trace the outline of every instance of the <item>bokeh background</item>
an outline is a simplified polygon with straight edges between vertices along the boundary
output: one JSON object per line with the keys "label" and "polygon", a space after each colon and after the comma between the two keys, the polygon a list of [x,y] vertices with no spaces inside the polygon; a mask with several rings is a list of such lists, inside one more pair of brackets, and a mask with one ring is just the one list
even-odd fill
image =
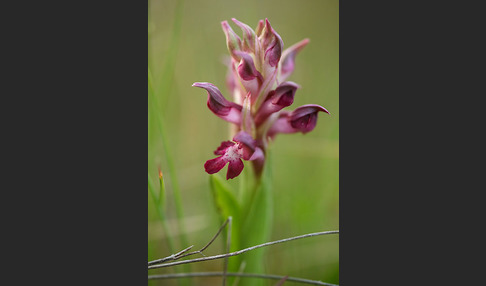
{"label": "bokeh background", "polygon": [[[289,110],[304,104],[319,104],[331,111],[331,116],[320,112],[316,128],[309,134],[278,135],[272,147],[273,163],[274,220],[271,241],[313,232],[339,229],[339,0],[263,1],[225,1],[221,0],[187,1],[149,0],[148,5],[148,63],[156,90],[157,106],[149,107],[148,128],[148,169],[150,180],[158,187],[158,167],[163,171],[167,193],[166,217],[170,234],[164,231],[154,208],[154,201],[148,196],[148,260],[169,256],[166,237],[173,236],[178,250],[188,246],[180,243],[173,200],[171,177],[164,146],[173,158],[174,171],[181,191],[185,230],[189,243],[197,248],[204,246],[218,230],[220,222],[211,197],[208,174],[204,172],[204,162],[214,157],[213,152],[221,141],[228,140],[228,124],[211,113],[206,105],[207,95],[205,91],[190,86],[195,82],[210,82],[219,87],[227,99],[232,99],[225,86],[226,67],[222,62],[223,56],[228,55],[225,38],[220,22],[226,19],[240,36],[242,31],[230,20],[235,18],[255,28],[259,20],[267,18],[284,41],[284,49],[305,38],[310,38],[310,43],[297,55],[295,71],[289,79],[303,87],[297,91],[294,103]],[[308,238],[267,247],[265,261],[267,274],[286,275],[339,284],[339,235],[331,235]],[[222,260],[192,264],[192,271],[222,271]],[[193,285],[220,285],[222,278],[192,278]],[[223,253],[223,240],[219,238],[206,251],[206,256]],[[166,144],[161,138],[153,109],[157,111],[164,121]],[[181,272],[182,267],[151,270],[149,274]],[[178,285],[175,280],[149,281],[153,285]],[[300,285],[290,281],[283,285]],[[267,285],[273,285],[277,282],[270,280]],[[238,184],[236,177],[230,184]]]}

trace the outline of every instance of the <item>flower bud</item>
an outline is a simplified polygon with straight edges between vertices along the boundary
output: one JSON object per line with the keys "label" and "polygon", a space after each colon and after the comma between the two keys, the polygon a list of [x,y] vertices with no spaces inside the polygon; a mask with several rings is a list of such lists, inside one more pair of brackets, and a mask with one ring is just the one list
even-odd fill
{"label": "flower bud", "polygon": [[263,30],[264,26],[265,25],[263,20],[259,20],[256,30],[256,32],[255,32],[257,37],[259,37],[261,34]]}
{"label": "flower bud", "polygon": [[255,43],[256,37],[255,33],[252,28],[245,24],[239,21],[234,18],[231,18],[233,22],[240,27],[243,33],[243,43],[242,47],[244,51],[254,53],[255,51]]}
{"label": "flower bud", "polygon": [[232,29],[229,25],[227,21],[223,21],[222,23],[221,21],[222,28],[226,36],[227,43],[227,47],[231,55],[235,60],[239,61],[240,59],[235,53],[235,51],[240,51],[242,50],[241,45],[241,40],[239,37]]}
{"label": "flower bud", "polygon": [[259,39],[262,44],[264,55],[264,62],[272,67],[276,67],[280,59],[283,47],[283,42],[279,34],[275,32],[271,26],[267,18],[265,21],[265,25],[263,29],[262,33]]}

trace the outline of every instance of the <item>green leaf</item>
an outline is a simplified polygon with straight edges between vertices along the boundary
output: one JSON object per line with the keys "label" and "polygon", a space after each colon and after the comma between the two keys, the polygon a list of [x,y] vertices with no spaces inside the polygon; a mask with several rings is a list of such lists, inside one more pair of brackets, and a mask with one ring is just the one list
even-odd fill
{"label": "green leaf", "polygon": [[[230,216],[232,216],[233,231],[235,228],[235,224],[238,224],[240,221],[240,208],[236,199],[233,192],[228,184],[226,184],[220,176],[216,174],[210,176],[210,184],[214,202],[218,211],[223,222]],[[237,243],[233,240],[238,238],[236,237],[232,237],[232,245]]]}
{"label": "green leaf", "polygon": [[[238,250],[241,248],[240,241],[240,232],[242,223],[241,218],[241,210],[233,192],[228,184],[218,175],[216,174],[210,176],[210,185],[214,202],[220,216],[221,224],[230,216],[232,217],[231,236],[231,243],[230,252]],[[228,267],[230,271],[237,271],[240,259],[236,257],[233,258],[229,259],[229,263]],[[223,237],[226,241],[227,236],[225,231],[223,233]]]}

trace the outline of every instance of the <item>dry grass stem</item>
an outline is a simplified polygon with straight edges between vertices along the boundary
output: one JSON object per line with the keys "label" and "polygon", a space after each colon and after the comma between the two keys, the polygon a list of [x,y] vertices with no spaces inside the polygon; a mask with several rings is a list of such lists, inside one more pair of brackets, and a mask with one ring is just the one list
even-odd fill
{"label": "dry grass stem", "polygon": [[[237,251],[229,253],[200,258],[186,260],[166,263],[153,265],[154,263],[148,267],[149,270],[152,269],[160,268],[178,265],[197,262],[212,260],[224,258],[239,255],[246,252],[263,247],[286,242],[299,239],[306,238],[314,236],[334,234],[338,234],[340,232],[337,230],[333,231],[327,231],[312,233],[307,234],[288,238],[270,242],[265,243],[247,248]],[[194,254],[190,253],[185,255],[185,256],[189,255]],[[199,251],[193,252],[197,253],[201,251]],[[225,224],[229,221],[227,220]],[[213,238],[211,242],[215,239]],[[182,256],[178,258],[185,257]]]}

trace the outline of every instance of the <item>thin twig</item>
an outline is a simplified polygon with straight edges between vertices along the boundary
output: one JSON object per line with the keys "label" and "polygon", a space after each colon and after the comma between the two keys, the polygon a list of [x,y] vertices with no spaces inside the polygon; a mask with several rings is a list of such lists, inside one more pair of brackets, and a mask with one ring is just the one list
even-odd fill
{"label": "thin twig", "polygon": [[336,230],[334,231],[326,231],[314,233],[307,234],[293,237],[279,240],[265,243],[237,251],[230,253],[206,257],[187,260],[180,261],[154,265],[149,266],[148,269],[153,269],[178,265],[183,264],[198,262],[219,259],[234,256],[253,250],[259,248],[294,240],[304,238],[321,235],[336,234],[340,231]]}
{"label": "thin twig", "polygon": [[199,250],[184,254],[186,252],[192,248],[194,246],[191,246],[183,250],[182,250],[175,254],[159,259],[147,262],[149,266],[152,265],[162,263],[171,260],[177,260],[181,258],[199,253],[204,256],[205,255],[201,252],[203,251],[212,244],[212,243],[217,237],[227,224],[230,219],[231,218],[228,218],[211,240],[202,248]]}
{"label": "thin twig", "polygon": [[179,259],[188,256],[193,255],[199,253],[204,256],[205,255],[201,252],[203,251],[211,245],[218,236],[228,223],[230,219],[229,217],[219,229],[218,231],[213,237],[204,247],[197,251],[191,252],[177,258]]}
{"label": "thin twig", "polygon": [[191,249],[194,245],[192,245],[182,250],[177,253],[171,255],[164,258],[159,259],[148,262],[148,264],[149,266],[154,264],[161,263],[171,260],[176,260],[180,258],[182,254],[186,252]]}
{"label": "thin twig", "polygon": [[[210,277],[226,275],[226,276],[249,277],[257,278],[270,279],[281,280],[287,276],[271,275],[266,274],[244,273],[237,273],[229,272],[225,273],[221,272],[193,272],[191,273],[164,274],[160,275],[149,275],[147,279],[164,279],[175,278],[198,277]],[[327,283],[321,281],[292,277],[287,277],[287,281],[297,282],[302,283],[316,285],[338,286],[339,285]]]}

